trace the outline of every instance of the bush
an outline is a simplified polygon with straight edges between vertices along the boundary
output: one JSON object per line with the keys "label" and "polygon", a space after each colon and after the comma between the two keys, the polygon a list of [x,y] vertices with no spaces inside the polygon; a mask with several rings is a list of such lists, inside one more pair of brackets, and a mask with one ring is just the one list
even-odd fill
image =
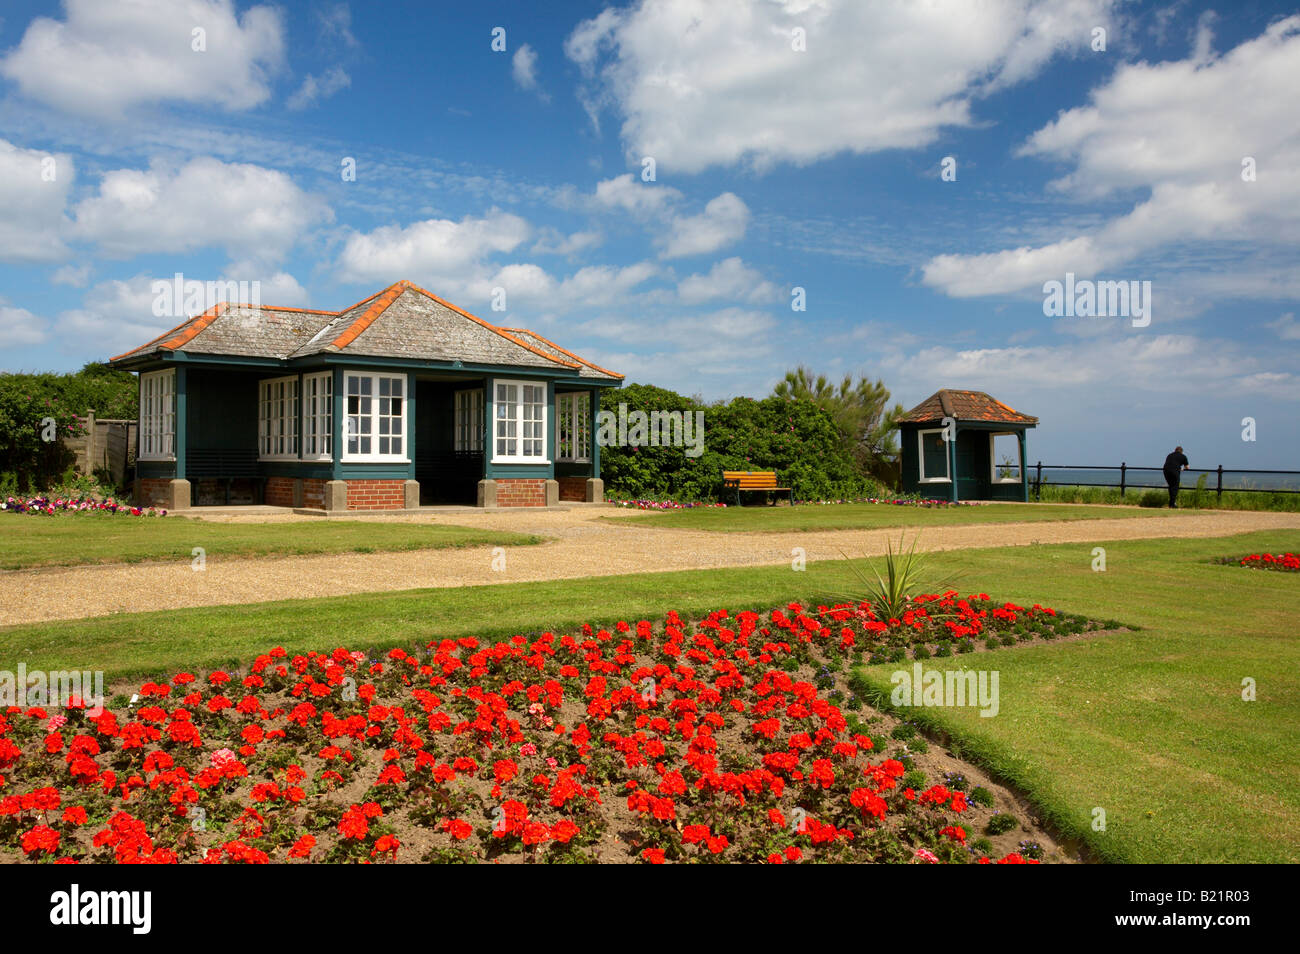
{"label": "bush", "polygon": [[[98,417],[133,419],[138,416],[138,398],[134,376],[92,362],[73,374],[0,374],[0,488],[6,495],[45,491],[61,479],[76,477],[69,473],[75,458],[58,438],[79,435],[80,427],[76,417],[93,408]],[[55,439],[46,441],[51,419]]]}
{"label": "bush", "polygon": [[1168,502],[1168,496],[1167,492],[1155,490],[1144,491],[1138,501],[1139,507],[1155,508],[1167,506]]}
{"label": "bush", "polygon": [[640,499],[715,500],[723,496],[722,475],[723,470],[776,470],[781,483],[792,488],[796,499],[833,499],[882,495],[880,485],[862,472],[853,455],[846,450],[831,415],[811,401],[771,397],[758,401],[743,397],[710,405],[652,385],[633,384],[603,392],[601,408],[617,416],[620,404],[626,405],[627,413],[661,411],[704,414],[703,452],[697,457],[687,457],[683,447],[646,446],[636,447],[601,446],[601,468],[609,496]]}

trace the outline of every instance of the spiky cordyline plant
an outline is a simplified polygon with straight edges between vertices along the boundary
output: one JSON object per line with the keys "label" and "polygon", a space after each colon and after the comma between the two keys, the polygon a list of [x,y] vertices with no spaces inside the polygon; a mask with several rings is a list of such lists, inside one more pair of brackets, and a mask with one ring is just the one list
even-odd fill
{"label": "spiky cordyline plant", "polygon": [[900,545],[896,552],[888,539],[883,577],[875,564],[870,562],[871,578],[863,573],[849,560],[848,566],[866,589],[868,598],[874,603],[884,619],[901,617],[912,597],[927,588],[933,590],[946,589],[948,585],[939,581],[922,582],[925,571],[925,554],[917,552],[916,547],[919,540],[919,534],[913,539],[911,546],[904,550],[905,534],[900,534]]}

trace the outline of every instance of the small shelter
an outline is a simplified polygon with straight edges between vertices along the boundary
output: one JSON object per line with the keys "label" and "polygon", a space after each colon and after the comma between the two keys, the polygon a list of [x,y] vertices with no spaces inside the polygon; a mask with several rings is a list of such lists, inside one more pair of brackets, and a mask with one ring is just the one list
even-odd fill
{"label": "small shelter", "polygon": [[174,510],[203,505],[259,502],[314,511],[411,510],[429,502],[489,506],[551,506],[561,500],[603,500],[596,423],[602,389],[621,386],[623,376],[602,368],[530,330],[496,326],[406,281],[402,281],[338,312],[222,302],[109,363],[112,367],[138,373],[140,390],[136,500]]}
{"label": "small shelter", "polygon": [[1026,429],[1037,426],[1038,418],[1021,413],[980,391],[941,389],[895,421],[900,433],[901,490],[939,499],[1027,501],[1029,488],[1026,461]]}

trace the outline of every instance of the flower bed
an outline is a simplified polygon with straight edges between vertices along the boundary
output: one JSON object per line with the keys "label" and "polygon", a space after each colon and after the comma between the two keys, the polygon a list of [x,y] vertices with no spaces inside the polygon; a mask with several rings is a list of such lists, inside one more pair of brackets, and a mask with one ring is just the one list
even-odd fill
{"label": "flower bed", "polygon": [[721,502],[681,502],[669,500],[664,501],[644,499],[622,499],[610,501],[614,505],[625,508],[633,508],[641,510],[670,510],[702,508],[725,508],[728,504]]}
{"label": "flower bed", "polygon": [[1288,552],[1280,554],[1253,554],[1241,557],[1223,557],[1215,560],[1214,563],[1233,565],[1252,568],[1289,572],[1300,572],[1300,555]]}
{"label": "flower bed", "polygon": [[[99,862],[643,861],[1034,862],[1051,836],[1008,816],[1025,805],[946,754],[930,751],[911,726],[870,710],[848,687],[849,663],[872,637],[896,633],[911,642],[945,610],[981,634],[1016,624],[1022,613],[944,594],[918,601],[911,620],[879,621],[861,605],[807,609],[795,603],[767,614],[719,610],[692,626],[671,612],[660,628],[644,620],[562,637],[549,633],[488,643],[467,637],[374,656],[347,650],[291,656],[278,648],[258,657],[244,673],[177,674],[166,682],[147,682],[103,711],[11,707],[0,714],[0,861]],[[1024,616],[1060,621],[1063,615],[1036,606]]]}
{"label": "flower bed", "polygon": [[141,508],[119,503],[110,498],[101,500],[90,498],[35,497],[18,499],[11,496],[0,503],[0,511],[11,513],[49,515],[60,513],[103,512],[136,516],[167,516],[167,511],[151,507]]}

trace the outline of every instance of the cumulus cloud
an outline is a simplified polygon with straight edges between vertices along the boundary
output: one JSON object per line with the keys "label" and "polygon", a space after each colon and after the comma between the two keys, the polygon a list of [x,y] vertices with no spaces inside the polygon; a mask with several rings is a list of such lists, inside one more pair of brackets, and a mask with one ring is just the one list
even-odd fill
{"label": "cumulus cloud", "polygon": [[68,254],[62,238],[67,225],[65,212],[69,191],[75,179],[74,165],[70,157],[20,147],[0,138],[0,261],[18,263],[55,262]]}
{"label": "cumulus cloud", "polygon": [[756,270],[748,266],[737,256],[715,263],[708,273],[690,275],[679,282],[677,288],[678,297],[682,303],[690,305],[721,299],[754,303],[769,303],[780,297],[780,288],[768,281]]}
{"label": "cumulus cloud", "polygon": [[0,340],[4,340],[7,348],[11,348],[40,344],[48,339],[48,322],[27,310],[0,303]]}
{"label": "cumulus cloud", "polygon": [[[269,99],[269,79],[280,70],[285,50],[280,14],[270,6],[255,6],[238,15],[231,0],[133,0],[108,4],[99,0],[64,0],[65,20],[37,17],[28,27],[19,45],[0,61],[0,74],[15,82],[27,97],[64,111],[95,116],[116,115],[135,105],[173,101],[212,105],[231,110],[247,110]],[[203,50],[197,51],[194,30],[202,30]]]}
{"label": "cumulus cloud", "polygon": [[[78,348],[105,355],[115,355],[140,345],[173,327],[189,314],[155,314],[156,282],[173,283],[174,275],[157,276],[138,274],[128,279],[115,279],[97,283],[83,295],[81,307],[62,311],[55,320],[54,326],[59,338],[77,342]],[[284,271],[264,272],[256,262],[237,262],[226,268],[218,276],[183,274],[184,282],[196,281],[204,285],[204,298],[196,313],[231,297],[223,286],[227,282],[249,282],[250,299],[256,282],[261,304],[306,307],[309,303],[308,293],[293,276]]]}
{"label": "cumulus cloud", "polygon": [[[578,96],[594,120],[605,106],[623,115],[622,138],[631,155],[654,157],[663,165],[688,172],[746,161],[759,169],[778,162],[808,163],[841,152],[867,153],[892,148],[914,148],[934,142],[945,127],[971,126],[973,99],[1034,76],[1053,55],[1087,49],[1091,28],[1109,23],[1114,0],[933,0],[921,4],[899,0],[786,0],[722,3],[705,0],[643,0],[626,10],[609,9],[577,25],[566,41],[565,52],[587,78]],[[803,31],[803,50],[797,49],[796,30]]]}
{"label": "cumulus cloud", "polygon": [[[923,282],[956,297],[1007,293],[1031,289],[1070,270],[1081,276],[1124,266],[1169,245],[1240,245],[1250,252],[1230,257],[1221,271],[1234,273],[1261,254],[1300,242],[1300,127],[1294,122],[1294,90],[1300,82],[1300,15],[1273,23],[1263,34],[1220,56],[1211,52],[1203,20],[1196,47],[1185,60],[1121,65],[1108,82],[1092,92],[1090,104],[1065,111],[1030,137],[1019,154],[1070,164],[1072,170],[1052,183],[1052,189],[1078,200],[1102,199],[1136,189],[1149,195],[1131,210],[1089,233],[1069,235],[1047,245],[1020,247],[987,254],[936,256],[923,269]],[[1270,298],[1275,281],[1242,293]]]}
{"label": "cumulus cloud", "polygon": [[672,187],[642,182],[630,172],[598,182],[591,203],[594,208],[600,210],[620,210],[633,216],[642,217],[661,215],[684,197],[680,191]]}
{"label": "cumulus cloud", "polygon": [[527,222],[518,216],[493,209],[482,217],[467,216],[458,222],[447,219],[429,219],[406,226],[382,226],[368,233],[354,232],[348,236],[338,260],[343,280],[392,282],[404,277],[425,281],[434,278],[463,287],[465,271],[481,265],[489,255],[512,251],[529,238],[531,230]]}
{"label": "cumulus cloud", "polygon": [[738,241],[744,236],[750,216],[748,208],[740,198],[729,192],[720,195],[709,202],[702,213],[692,216],[678,216],[673,218],[667,235],[661,237],[662,254],[666,259],[710,253]]}
{"label": "cumulus cloud", "polygon": [[307,229],[333,220],[333,213],[322,200],[301,190],[285,173],[255,165],[223,162],[207,157],[194,159],[176,169],[158,161],[147,170],[119,170],[106,173],[97,193],[76,204],[73,234],[78,238],[95,242],[106,256],[123,258],[150,252],[178,253],[208,247],[225,248],[230,256],[274,262],[282,258]]}

